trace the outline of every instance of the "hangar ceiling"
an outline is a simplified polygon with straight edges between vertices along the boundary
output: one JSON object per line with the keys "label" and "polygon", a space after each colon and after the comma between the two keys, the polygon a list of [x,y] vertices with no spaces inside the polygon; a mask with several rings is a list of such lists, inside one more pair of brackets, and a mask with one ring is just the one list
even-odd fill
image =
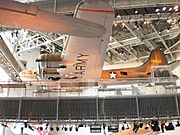
{"label": "hangar ceiling", "polygon": [[[179,9],[180,3],[176,0],[167,0],[163,1],[159,0],[128,0],[130,1],[122,0],[110,0],[110,4],[111,4],[115,11],[115,17],[112,34],[110,41],[109,46],[106,53],[105,64],[111,65],[116,64],[126,63],[134,61],[137,62],[144,62],[149,55],[151,50],[155,48],[159,47],[168,55],[166,55],[169,61],[170,62],[177,59],[176,54],[180,52],[179,48],[180,42],[180,14]],[[22,52],[30,51],[35,48],[40,48],[40,53],[61,53],[64,44],[66,40],[66,35],[57,34],[51,33],[44,33],[35,31],[13,30],[12,35],[14,34],[13,43],[14,52],[18,54]],[[81,0],[16,0],[21,2],[30,3],[36,5],[41,8],[60,14],[69,15],[73,15],[76,6]],[[1,30],[5,31],[6,27]]]}

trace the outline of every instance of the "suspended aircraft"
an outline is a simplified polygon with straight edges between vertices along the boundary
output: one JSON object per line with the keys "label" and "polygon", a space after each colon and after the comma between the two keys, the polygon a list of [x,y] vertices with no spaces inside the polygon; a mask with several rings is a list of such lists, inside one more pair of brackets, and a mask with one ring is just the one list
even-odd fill
{"label": "suspended aircraft", "polygon": [[[74,36],[70,36],[68,40],[66,45],[64,46],[62,56],[58,55],[61,57],[56,60],[53,59],[55,58],[50,58],[49,62],[44,61],[44,62],[39,59],[39,70],[35,72],[30,70],[22,72],[20,75],[22,78],[26,76],[31,76],[32,79],[37,74],[40,79],[45,77],[45,74],[46,76],[48,72],[52,75],[56,72],[57,73],[58,71],[58,77],[64,79],[70,79],[70,78],[87,80],[91,79],[96,80],[100,78],[101,71],[104,63],[104,59],[108,44],[110,35],[111,35],[113,22],[115,17],[114,12],[112,8],[108,3],[107,1],[101,0],[97,1],[93,0],[87,0],[85,3],[80,6],[77,12],[77,16],[75,17],[88,21],[90,21],[98,25],[102,26],[106,29],[106,33],[103,35],[99,37],[93,38],[87,38]],[[47,78],[54,78],[49,76],[50,77],[46,77]],[[50,73],[51,71],[54,72],[54,73]],[[67,68],[62,68],[62,67],[66,67]],[[55,57],[53,56],[51,55],[51,57]],[[58,62],[56,61],[61,60]]]}
{"label": "suspended aircraft", "polygon": [[[136,78],[149,78],[151,75],[151,71],[152,67],[167,65],[168,65],[168,63],[167,59],[162,51],[158,48],[152,51],[148,60],[143,64],[141,66],[132,68],[116,69],[102,70],[101,72],[100,79],[124,79],[129,78],[127,79]],[[54,80],[65,79],[77,79],[83,77],[78,75],[80,73],[75,73],[75,75],[74,76],[72,72],[69,72],[69,74],[64,75],[60,72],[66,69],[68,65],[62,63],[63,60],[59,54],[43,54],[36,60],[38,63],[38,70],[36,69],[32,70],[28,70],[24,71],[23,76],[29,78],[33,79],[37,78],[37,74],[39,74],[39,77],[42,78],[46,78]],[[170,77],[170,76],[169,72],[165,71],[161,72],[163,73],[157,72],[156,71],[155,76],[158,77]],[[176,65],[180,63],[177,60]],[[175,64],[174,62],[169,65],[173,65]],[[84,78],[87,79],[91,79],[89,78]],[[85,70],[81,70],[82,72]],[[80,62],[82,62],[81,59]],[[84,75],[82,74],[80,74],[80,75]]]}
{"label": "suspended aircraft", "polygon": [[[154,66],[167,65],[168,63],[166,58],[162,51],[158,48],[152,51],[148,60],[141,66],[133,68],[120,69],[106,70],[102,70],[104,63],[105,54],[108,46],[109,38],[111,34],[114,17],[114,12],[112,8],[106,1],[100,0],[98,1],[90,0],[90,2],[86,2],[80,6],[77,13],[77,17],[84,20],[91,21],[97,24],[102,25],[106,28],[106,32],[103,36],[95,38],[89,38],[70,36],[63,50],[62,55],[58,54],[43,54],[35,61],[38,62],[38,67],[36,70],[32,69],[33,70],[27,70],[20,73],[22,80],[28,80],[26,79],[33,80],[59,80],[64,82],[69,83],[73,81],[86,82],[90,81],[97,82],[104,79],[104,80],[126,78],[149,78],[151,74],[151,68]],[[80,83],[83,85],[85,83]]]}
{"label": "suspended aircraft", "polygon": [[121,78],[146,78],[150,77],[151,73],[151,69],[153,66],[168,65],[168,63],[167,59],[162,51],[158,48],[156,49],[154,49],[151,53],[149,59],[142,65],[138,67],[132,68],[119,69],[107,70],[103,70],[101,75],[101,79],[105,79],[112,78],[110,79]]}

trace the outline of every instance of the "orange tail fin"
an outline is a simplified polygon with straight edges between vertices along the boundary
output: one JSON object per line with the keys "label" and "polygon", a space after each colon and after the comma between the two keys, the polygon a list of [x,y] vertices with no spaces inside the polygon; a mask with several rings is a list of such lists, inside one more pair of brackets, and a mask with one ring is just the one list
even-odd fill
{"label": "orange tail fin", "polygon": [[166,58],[164,53],[158,48],[156,49],[154,49],[151,53],[149,59],[142,65],[142,69],[143,67],[147,72],[150,71],[152,66],[154,66],[167,65],[168,63],[167,58]]}

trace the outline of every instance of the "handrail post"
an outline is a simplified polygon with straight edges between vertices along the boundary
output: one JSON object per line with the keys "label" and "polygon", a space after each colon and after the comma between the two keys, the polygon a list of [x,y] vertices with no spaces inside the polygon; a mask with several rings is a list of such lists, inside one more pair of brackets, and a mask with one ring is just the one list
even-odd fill
{"label": "handrail post", "polygon": [[19,103],[18,116],[18,120],[20,120],[21,113],[21,109],[22,99],[21,97]]}
{"label": "handrail post", "polygon": [[140,117],[139,110],[138,98],[136,94],[136,101],[137,113],[137,117],[139,118]]}
{"label": "handrail post", "polygon": [[179,110],[178,101],[177,94],[175,94],[175,99],[177,112],[178,118],[179,116]]}
{"label": "handrail post", "polygon": [[57,98],[57,106],[56,115],[56,119],[58,122],[59,114],[59,95]]}

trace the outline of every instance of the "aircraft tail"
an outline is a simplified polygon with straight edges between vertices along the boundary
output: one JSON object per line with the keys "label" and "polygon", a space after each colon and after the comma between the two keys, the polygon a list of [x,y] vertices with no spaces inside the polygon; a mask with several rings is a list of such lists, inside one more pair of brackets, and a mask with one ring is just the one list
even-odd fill
{"label": "aircraft tail", "polygon": [[151,53],[149,59],[148,58],[147,62],[144,63],[141,67],[145,69],[146,72],[149,72],[150,71],[152,66],[154,66],[167,65],[168,63],[167,58],[166,58],[164,53],[158,48],[156,49],[154,49]]}

